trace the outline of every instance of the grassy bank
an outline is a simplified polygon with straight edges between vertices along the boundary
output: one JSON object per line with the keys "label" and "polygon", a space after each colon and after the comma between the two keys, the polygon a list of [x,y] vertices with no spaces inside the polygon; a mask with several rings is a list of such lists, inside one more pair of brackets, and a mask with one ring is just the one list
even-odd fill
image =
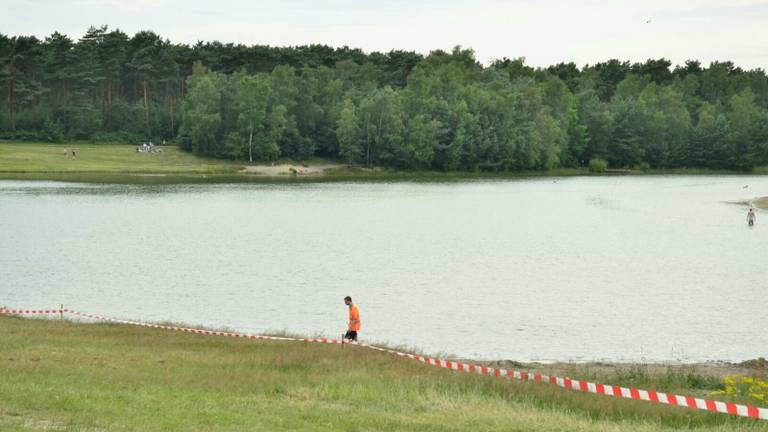
{"label": "grassy bank", "polygon": [[[125,145],[80,143],[54,144],[0,141],[0,179],[78,181],[112,183],[171,183],[272,181],[279,179],[288,181],[375,180],[447,181],[473,179],[501,179],[531,177],[593,175],[585,168],[561,168],[543,171],[503,172],[470,172],[404,171],[391,169],[351,167],[333,161],[318,159],[300,162],[284,160],[266,165],[199,157],[173,146],[162,146],[159,153],[138,153],[135,146]],[[603,175],[713,175],[736,174],[768,174],[768,166],[747,172],[701,169],[649,170],[608,170]],[[64,156],[64,149],[71,151],[73,147],[77,149],[77,160]]]}
{"label": "grassy bank", "polygon": [[[759,421],[565,391],[554,386],[449,372],[362,348],[288,342],[262,342],[174,333],[114,324],[80,324],[66,321],[22,319],[0,315],[0,430],[34,431],[49,430],[81,431],[250,430],[419,430],[430,431],[473,430],[556,431],[664,431],[681,429],[703,431],[768,431],[768,423]],[[612,378],[594,370],[595,378]]]}
{"label": "grassy bank", "polygon": [[[111,173],[115,174],[146,173],[154,174],[171,173],[202,174],[209,173],[233,173],[240,169],[240,165],[225,161],[197,157],[174,146],[162,146],[160,153],[138,153],[135,146],[70,143],[57,145],[34,143],[0,143],[0,172],[8,174],[44,174]],[[65,147],[70,153],[73,148],[77,148],[77,159],[63,156]]]}
{"label": "grassy bank", "polygon": [[[359,179],[382,180],[445,180],[473,178],[502,178],[555,175],[559,176],[588,174],[587,170],[571,169],[560,169],[541,172],[496,173],[442,172],[426,171],[402,171],[386,169],[350,167],[327,160],[317,159],[302,162],[288,161],[278,161],[273,164],[263,165],[199,157],[183,151],[174,146],[163,146],[160,153],[139,153],[134,146],[124,145],[70,143],[66,144],[20,143],[0,142],[0,179],[49,180],[119,183],[157,182],[182,183],[199,181],[210,182],[214,181],[229,182],[270,180],[281,179],[290,181],[308,179],[315,180],[352,180]],[[77,148],[77,160],[64,156],[64,149],[71,151],[73,147]],[[140,174],[159,175],[147,178]]]}

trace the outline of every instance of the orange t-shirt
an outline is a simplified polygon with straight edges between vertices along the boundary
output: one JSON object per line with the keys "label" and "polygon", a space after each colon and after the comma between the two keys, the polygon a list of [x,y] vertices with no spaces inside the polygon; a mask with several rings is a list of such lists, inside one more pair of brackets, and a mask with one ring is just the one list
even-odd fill
{"label": "orange t-shirt", "polygon": [[349,311],[349,319],[350,321],[355,320],[356,322],[351,325],[350,328],[351,331],[360,331],[361,326],[360,319],[359,311],[356,305],[355,306],[354,304],[350,306]]}

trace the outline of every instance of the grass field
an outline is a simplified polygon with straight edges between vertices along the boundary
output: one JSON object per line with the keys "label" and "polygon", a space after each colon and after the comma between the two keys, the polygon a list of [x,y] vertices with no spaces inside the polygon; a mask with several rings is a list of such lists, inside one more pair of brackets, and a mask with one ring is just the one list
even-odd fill
{"label": "grass field", "polygon": [[[164,146],[161,153],[139,153],[134,146],[107,144],[82,144],[78,143],[56,144],[17,142],[0,142],[0,179],[81,181],[90,182],[117,183],[151,182],[156,183],[170,182],[175,183],[223,181],[227,182],[273,180],[354,180],[358,179],[381,180],[458,180],[477,177],[500,178],[527,176],[587,174],[587,171],[575,169],[558,169],[545,172],[501,173],[438,172],[430,171],[402,171],[386,169],[351,168],[322,158],[315,158],[302,163],[311,170],[315,167],[329,165],[333,167],[311,176],[270,175],[271,166],[265,166],[264,173],[253,170],[242,171],[247,163],[199,157],[173,146]],[[64,148],[71,152],[73,147],[77,147],[77,160],[64,156]],[[291,165],[297,162],[283,160],[274,162],[276,166]],[[164,176],[151,178],[136,176],[136,174],[155,174]]]}
{"label": "grass field", "polygon": [[[0,142],[0,178],[120,182],[132,180],[118,177],[127,174],[216,174],[224,181],[253,180],[259,177],[254,171],[245,174],[240,170],[248,163],[199,157],[173,146],[164,146],[161,153],[139,153],[134,146],[107,144],[82,144],[76,143],[60,144]],[[326,179],[355,179],[359,178],[374,179],[458,179],[477,176],[500,177],[542,175],[568,175],[587,174],[585,170],[571,169],[560,169],[543,172],[505,173],[484,173],[417,171],[403,171],[383,169],[350,168],[324,159],[316,158],[303,163],[308,166],[329,164],[334,166],[321,174]],[[73,147],[77,148],[77,160],[64,156],[64,148],[71,152]],[[282,159],[273,165],[279,165],[296,163]],[[261,175],[261,177],[295,178],[290,176]],[[189,181],[189,177],[175,180]]]}
{"label": "grass field", "polygon": [[[139,153],[134,146],[124,145],[78,144],[63,144],[57,145],[33,143],[0,143],[0,172],[7,173],[229,173],[236,172],[241,165],[225,161],[198,157],[172,146],[163,146],[160,153]],[[63,156],[65,147],[70,153],[74,146],[77,150],[77,159]]]}
{"label": "grass field", "polygon": [[767,422],[565,391],[548,385],[449,372],[358,347],[287,342],[264,342],[183,334],[115,324],[82,324],[65,321],[26,319],[0,315],[0,431],[377,431],[381,430],[426,431],[658,431],[681,430],[712,431],[768,431]]}

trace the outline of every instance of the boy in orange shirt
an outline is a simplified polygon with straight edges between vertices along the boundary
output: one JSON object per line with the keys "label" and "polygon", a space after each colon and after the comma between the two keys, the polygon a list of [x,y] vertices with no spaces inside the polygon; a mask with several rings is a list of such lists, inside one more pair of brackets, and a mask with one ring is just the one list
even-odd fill
{"label": "boy in orange shirt", "polygon": [[357,334],[361,327],[359,311],[356,305],[352,304],[352,299],[349,295],[344,298],[344,302],[349,308],[349,315],[348,330],[344,336],[344,339],[357,342]]}

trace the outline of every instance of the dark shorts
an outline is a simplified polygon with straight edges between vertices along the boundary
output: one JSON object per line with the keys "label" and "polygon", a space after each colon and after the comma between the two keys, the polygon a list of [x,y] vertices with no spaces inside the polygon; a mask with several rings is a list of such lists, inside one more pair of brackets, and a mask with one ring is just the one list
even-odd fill
{"label": "dark shorts", "polygon": [[754,220],[749,220],[748,223],[749,226],[753,226],[754,224]]}
{"label": "dark shorts", "polygon": [[347,331],[344,337],[346,339],[354,341],[357,341],[357,332],[355,331]]}

